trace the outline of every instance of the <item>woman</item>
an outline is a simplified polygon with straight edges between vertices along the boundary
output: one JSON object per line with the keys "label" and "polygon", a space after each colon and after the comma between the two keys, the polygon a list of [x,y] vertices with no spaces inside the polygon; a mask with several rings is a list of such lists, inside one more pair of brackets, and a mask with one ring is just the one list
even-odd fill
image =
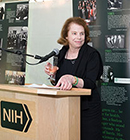
{"label": "woman", "polygon": [[[60,51],[59,55],[58,56],[58,67],[57,72],[54,73],[55,77],[56,86],[61,88],[59,89],[64,90],[69,90],[73,87],[82,88],[87,88],[92,89],[92,91],[91,96],[81,96],[81,140],[101,140],[101,103],[100,96],[97,89],[96,85],[96,81],[99,80],[103,70],[102,63],[100,55],[97,50],[91,47],[87,44],[90,40],[89,35],[89,30],[84,19],[83,19],[79,17],[73,17],[68,19],[67,19],[63,27],[61,32],[61,36],[57,42],[63,45],[64,45]],[[48,71],[51,65],[49,62],[45,67],[45,71],[48,75],[52,74]]]}

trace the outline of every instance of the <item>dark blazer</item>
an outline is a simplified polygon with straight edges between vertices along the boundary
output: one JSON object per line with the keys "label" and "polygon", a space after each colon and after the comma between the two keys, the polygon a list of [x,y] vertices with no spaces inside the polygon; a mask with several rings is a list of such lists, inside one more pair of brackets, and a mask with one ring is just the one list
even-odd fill
{"label": "dark blazer", "polygon": [[[71,72],[73,75],[83,79],[84,81],[84,87],[82,88],[87,88],[92,89],[91,96],[81,96],[81,138],[79,139],[84,140],[101,140],[101,101],[99,93],[97,89],[96,82],[96,81],[100,79],[100,77],[102,74],[103,70],[103,66],[102,61],[100,55],[98,51],[92,47],[91,47],[85,43],[84,44],[80,50],[77,58],[71,69]],[[58,58],[58,64],[59,70],[57,71],[56,78],[56,82],[59,80],[58,77],[60,78],[60,72],[61,74],[60,68],[64,60],[65,56],[66,53],[69,47],[70,46],[63,46],[63,47],[60,51]]]}
{"label": "dark blazer", "polygon": [[[89,107],[90,105],[88,104],[93,104],[95,102],[100,102],[100,98],[99,94],[97,90],[96,83],[96,81],[100,79],[100,77],[102,74],[103,70],[103,66],[102,61],[100,55],[98,51],[92,47],[91,47],[85,43],[84,44],[81,48],[79,52],[78,58],[76,59],[73,70],[73,75],[83,79],[84,81],[84,88],[92,89],[92,95],[88,97],[89,96],[82,96],[81,99],[82,106],[81,104],[82,109],[85,109]],[[69,47],[70,46],[63,46],[61,50],[60,51],[58,58],[58,66],[60,69],[60,67],[62,63],[66,53]],[[56,82],[58,81],[57,77],[58,73],[58,71],[57,70],[56,78]]]}

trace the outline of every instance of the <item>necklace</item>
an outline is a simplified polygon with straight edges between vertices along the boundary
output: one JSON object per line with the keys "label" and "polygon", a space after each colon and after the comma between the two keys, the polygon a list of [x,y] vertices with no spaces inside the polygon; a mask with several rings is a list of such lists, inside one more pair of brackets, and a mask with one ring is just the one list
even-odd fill
{"label": "necklace", "polygon": [[74,59],[70,60],[71,63],[74,64],[76,60],[77,59]]}

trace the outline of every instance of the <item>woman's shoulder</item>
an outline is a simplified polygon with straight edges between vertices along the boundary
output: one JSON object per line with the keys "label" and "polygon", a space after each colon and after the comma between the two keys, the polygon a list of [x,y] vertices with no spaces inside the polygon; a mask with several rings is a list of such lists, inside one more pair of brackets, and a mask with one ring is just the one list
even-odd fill
{"label": "woman's shoulder", "polygon": [[87,44],[85,44],[84,47],[84,49],[90,53],[98,52],[97,49]]}
{"label": "woman's shoulder", "polygon": [[69,46],[62,46],[62,49],[61,47],[60,52],[66,52],[68,50]]}
{"label": "woman's shoulder", "polygon": [[[85,45],[83,50],[82,51],[82,55],[83,53],[86,57],[89,56],[90,58],[94,58],[92,57],[96,58],[100,58],[101,61],[101,56],[99,52],[96,48],[92,47],[91,46],[87,44],[88,45]],[[86,54],[87,54],[87,55],[86,56]]]}
{"label": "woman's shoulder", "polygon": [[60,50],[58,56],[59,61],[61,61],[64,57],[66,53],[67,49],[68,51],[68,46],[63,46]]}

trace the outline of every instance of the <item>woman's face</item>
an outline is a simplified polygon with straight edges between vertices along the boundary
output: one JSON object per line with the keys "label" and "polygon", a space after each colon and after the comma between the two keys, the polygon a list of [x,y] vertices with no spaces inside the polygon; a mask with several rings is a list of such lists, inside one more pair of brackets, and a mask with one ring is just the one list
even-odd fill
{"label": "woman's face", "polygon": [[69,43],[69,47],[74,48],[79,48],[84,44],[85,40],[85,32],[83,26],[73,23],[71,23],[69,27],[68,36],[65,38],[67,39]]}

